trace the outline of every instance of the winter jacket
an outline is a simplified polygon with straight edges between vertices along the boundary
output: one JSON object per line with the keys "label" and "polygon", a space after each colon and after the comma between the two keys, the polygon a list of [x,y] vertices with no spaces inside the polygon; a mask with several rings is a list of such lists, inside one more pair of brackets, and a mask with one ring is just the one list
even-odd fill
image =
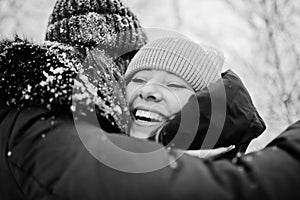
{"label": "winter jacket", "polygon": [[[77,121],[75,127],[73,116],[59,107],[49,110],[43,107],[35,107],[19,110],[7,108],[2,105],[0,111],[0,145],[1,149],[0,160],[0,200],[16,200],[68,199],[72,200],[81,199],[214,199],[235,199],[239,200],[246,199],[290,199],[298,200],[300,196],[300,121],[293,125],[269,145],[265,150],[241,157],[234,158],[232,162],[226,160],[212,161],[202,160],[184,155],[179,158],[176,162],[158,170],[146,173],[130,173],[119,171],[106,165],[105,159],[117,159],[115,166],[122,169],[132,168],[138,171],[153,163],[168,163],[176,152],[164,150],[157,144],[120,135],[105,135],[106,141],[102,137],[103,132],[97,127],[84,121]],[[137,160],[132,158],[131,152],[142,153],[146,151],[153,151],[157,149],[162,149],[160,156]],[[125,153],[115,152],[113,147],[107,144],[111,141],[129,152]],[[83,134],[85,138],[83,143],[78,134],[78,129],[85,130]],[[97,160],[94,155],[95,153],[103,156],[104,162]],[[94,154],[89,153],[94,150]]]}
{"label": "winter jacket", "polygon": [[191,98],[187,104],[183,108],[181,112],[176,114],[174,118],[166,124],[160,135],[161,142],[165,145],[179,148],[192,150],[201,149],[206,149],[222,147],[227,147],[234,144],[237,147],[232,151],[223,156],[229,158],[233,156],[238,152],[244,152],[251,140],[259,136],[265,129],[265,125],[253,104],[250,96],[242,82],[235,73],[229,70],[222,74],[222,79],[197,93],[195,98]]}

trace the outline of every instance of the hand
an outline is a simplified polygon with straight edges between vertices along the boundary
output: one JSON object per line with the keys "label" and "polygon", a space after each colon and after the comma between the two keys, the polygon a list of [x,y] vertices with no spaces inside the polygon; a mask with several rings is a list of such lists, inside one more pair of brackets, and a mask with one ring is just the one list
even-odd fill
{"label": "hand", "polygon": [[213,158],[217,156],[225,153],[230,151],[236,147],[233,145],[232,145],[228,147],[223,147],[215,149],[199,150],[189,150],[185,152],[186,154],[200,158]]}

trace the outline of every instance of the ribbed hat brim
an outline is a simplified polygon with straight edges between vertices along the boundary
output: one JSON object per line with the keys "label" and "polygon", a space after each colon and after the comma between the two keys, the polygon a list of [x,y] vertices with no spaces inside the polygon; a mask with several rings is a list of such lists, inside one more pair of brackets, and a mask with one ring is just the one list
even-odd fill
{"label": "ribbed hat brim", "polygon": [[189,40],[180,38],[161,38],[146,45],[136,54],[129,66],[125,74],[126,81],[129,81],[133,75],[139,71],[152,69],[153,70],[163,70],[174,74],[180,77],[193,87],[194,91],[198,91],[221,78],[221,72],[218,70],[222,68],[224,61],[223,54],[215,49],[203,45],[199,45]]}

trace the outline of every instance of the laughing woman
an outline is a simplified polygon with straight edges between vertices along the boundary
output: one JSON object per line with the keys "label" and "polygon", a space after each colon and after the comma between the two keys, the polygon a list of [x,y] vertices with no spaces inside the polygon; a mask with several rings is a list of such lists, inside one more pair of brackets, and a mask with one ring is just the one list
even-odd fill
{"label": "laughing woman", "polygon": [[[251,140],[259,135],[264,131],[265,127],[264,123],[256,110],[246,89],[238,77],[231,70],[224,73],[222,79],[220,72],[223,66],[224,60],[223,54],[219,51],[215,49],[204,45],[200,45],[187,39],[172,37],[174,38],[163,38],[153,41],[142,47],[130,63],[125,75],[127,83],[127,100],[130,105],[130,109],[133,120],[131,128],[131,135],[135,137],[144,138],[148,138],[159,142],[166,146],[189,150],[221,148],[214,152],[227,151],[232,149],[231,145],[235,145],[235,149],[223,157],[231,158],[238,152],[244,152]],[[216,99],[218,104],[222,105],[213,110],[213,104]],[[208,151],[198,151],[199,155],[204,152],[205,155]],[[209,144],[205,143],[208,137],[211,140]],[[210,155],[216,155],[212,151]],[[230,148],[223,148],[230,146]]]}

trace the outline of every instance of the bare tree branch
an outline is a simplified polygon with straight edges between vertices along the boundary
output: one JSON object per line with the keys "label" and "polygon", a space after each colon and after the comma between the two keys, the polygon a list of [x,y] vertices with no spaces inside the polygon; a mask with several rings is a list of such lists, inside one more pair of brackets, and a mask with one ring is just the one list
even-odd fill
{"label": "bare tree branch", "polygon": [[295,27],[300,25],[293,21],[293,19],[300,20],[299,9],[295,11],[294,5],[297,4],[296,0],[244,0],[240,1],[230,0],[225,0],[226,3],[240,16],[247,22],[257,41],[252,48],[260,49],[261,51],[254,55],[256,59],[261,61],[265,66],[265,71],[258,70],[252,66],[257,66],[258,63],[250,63],[255,60],[244,60],[244,66],[251,67],[251,71],[256,71],[256,75],[262,79],[269,80],[267,87],[272,91],[267,91],[271,98],[276,98],[277,101],[273,101],[269,106],[270,113],[274,113],[275,110],[280,110],[281,115],[284,115],[287,123],[291,123],[300,114],[299,99],[300,94],[299,85],[300,57],[300,52],[299,47],[297,50],[297,41],[300,41],[299,35],[296,31]]}

